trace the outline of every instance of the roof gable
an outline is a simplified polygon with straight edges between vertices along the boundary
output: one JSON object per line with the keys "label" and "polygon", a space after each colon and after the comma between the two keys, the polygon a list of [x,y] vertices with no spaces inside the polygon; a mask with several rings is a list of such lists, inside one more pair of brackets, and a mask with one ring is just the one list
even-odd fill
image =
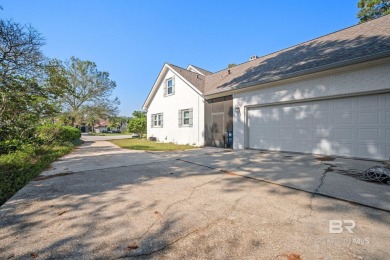
{"label": "roof gable", "polygon": [[182,80],[191,88],[200,95],[203,95],[204,87],[204,76],[174,65],[165,63],[156,80],[148,96],[143,105],[143,109],[148,109],[154,97],[158,90],[168,71],[171,71]]}
{"label": "roof gable", "polygon": [[172,64],[168,64],[176,73],[180,75],[184,78],[200,91],[202,93],[204,92],[204,88],[205,78],[202,74],[196,73],[192,71],[176,66]]}
{"label": "roof gable", "polygon": [[205,83],[205,95],[233,90],[293,77],[331,68],[345,66],[361,62],[390,56],[390,14],[380,18],[344,29],[291,47],[259,58],[213,74],[206,76]]}

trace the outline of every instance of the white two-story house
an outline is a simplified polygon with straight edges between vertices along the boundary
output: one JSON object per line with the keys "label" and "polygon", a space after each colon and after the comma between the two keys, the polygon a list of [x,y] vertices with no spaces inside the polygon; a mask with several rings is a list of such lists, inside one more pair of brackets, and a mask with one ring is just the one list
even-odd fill
{"label": "white two-story house", "polygon": [[186,69],[169,64],[165,64],[144,104],[148,119],[148,138],[152,137],[161,142],[170,142],[182,144],[218,146],[222,147],[226,145],[226,136],[233,132],[233,149],[253,149],[307,153],[386,160],[390,158],[390,14],[380,18],[360,24],[260,57],[252,56],[250,60],[236,66],[213,73],[191,65]]}
{"label": "white two-story house", "polygon": [[203,94],[205,74],[210,72],[197,70],[195,66],[190,66],[186,69],[175,66],[171,64],[165,64],[162,69],[156,81],[145,102],[143,107],[147,112],[147,136],[160,142],[168,142],[201,146],[205,145],[204,132],[204,99]]}

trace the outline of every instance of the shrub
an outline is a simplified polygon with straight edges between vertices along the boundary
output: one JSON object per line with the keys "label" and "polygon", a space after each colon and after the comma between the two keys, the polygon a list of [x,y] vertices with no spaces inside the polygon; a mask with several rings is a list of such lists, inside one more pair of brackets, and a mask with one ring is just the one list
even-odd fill
{"label": "shrub", "polygon": [[21,140],[13,139],[11,140],[0,141],[0,155],[3,154],[7,154],[11,152],[13,152],[20,148],[23,144],[23,143]]}
{"label": "shrub", "polygon": [[71,143],[68,143],[63,145],[39,146],[28,144],[22,145],[17,151],[4,155],[0,155],[0,205],[1,205],[14,194],[31,180],[38,175],[44,170],[48,168],[53,161],[71,151],[75,145]]}
{"label": "shrub", "polygon": [[80,138],[81,136],[81,131],[78,129],[74,127],[69,126],[53,125],[44,125],[37,128],[37,136],[39,141],[43,142],[45,144],[52,144],[57,143],[61,144],[66,142],[70,142]]}

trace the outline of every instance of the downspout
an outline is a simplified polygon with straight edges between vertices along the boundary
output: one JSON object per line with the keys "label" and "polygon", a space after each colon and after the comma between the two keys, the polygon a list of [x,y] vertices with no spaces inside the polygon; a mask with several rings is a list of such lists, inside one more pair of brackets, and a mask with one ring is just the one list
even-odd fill
{"label": "downspout", "polygon": [[198,97],[198,145],[199,143],[200,138],[199,137],[200,133],[199,128],[200,130],[199,123],[200,123],[199,116],[200,115],[199,110],[200,109],[199,102],[199,94]]}

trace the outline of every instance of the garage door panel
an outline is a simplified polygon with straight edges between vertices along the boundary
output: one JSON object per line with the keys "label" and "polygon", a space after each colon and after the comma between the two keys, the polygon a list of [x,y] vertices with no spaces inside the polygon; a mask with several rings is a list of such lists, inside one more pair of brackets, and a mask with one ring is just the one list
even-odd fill
{"label": "garage door panel", "polygon": [[360,112],[359,110],[358,115],[358,123],[361,124],[379,124],[380,120],[380,114],[377,112],[379,111],[366,112],[368,111]]}
{"label": "garage door panel", "polygon": [[336,125],[352,125],[353,123],[353,113],[351,112],[340,112],[336,114],[334,114],[333,119],[333,123]]}
{"label": "garage door panel", "polygon": [[309,139],[311,137],[311,133],[309,128],[298,127],[294,129],[294,137],[297,138]]}
{"label": "garage door panel", "polygon": [[265,136],[270,138],[274,137],[278,137],[278,135],[279,129],[274,127],[267,127],[265,132]]}
{"label": "garage door panel", "polygon": [[380,133],[379,128],[364,128],[362,129],[358,129],[358,141],[365,141],[380,140]]}
{"label": "garage door panel", "polygon": [[346,111],[352,111],[356,105],[356,100],[352,98],[347,98],[343,99],[337,99],[332,101],[331,99],[330,102],[333,102],[334,109],[335,111],[339,110]]}
{"label": "garage door panel", "polygon": [[333,133],[334,129],[332,127],[328,126],[314,126],[312,131],[313,133],[313,137],[314,139],[318,138],[321,139],[325,138],[325,139],[334,137],[333,136]]}
{"label": "garage door panel", "polygon": [[388,159],[390,155],[390,93],[375,95],[343,98],[331,100],[312,101],[293,104],[278,105],[267,107],[252,108],[248,110],[248,144],[250,148],[327,154],[378,159]]}
{"label": "garage door panel", "polygon": [[352,134],[353,130],[350,128],[335,128],[333,132],[333,139],[336,140],[351,140],[353,133]]}
{"label": "garage door panel", "polygon": [[329,124],[332,120],[329,123],[329,114],[326,112],[316,112],[315,114],[314,112],[312,123],[315,125],[325,124]]}
{"label": "garage door panel", "polygon": [[380,106],[380,96],[376,95],[370,95],[372,96],[367,96],[359,97],[357,98],[358,104],[358,109],[367,108],[379,108]]}
{"label": "garage door panel", "polygon": [[381,148],[379,143],[368,143],[366,144],[358,144],[358,154],[357,152],[358,157],[370,157],[374,155],[379,156],[382,154],[384,154],[384,152]]}
{"label": "garage door panel", "polygon": [[[279,131],[279,137],[281,138],[285,138],[287,137],[292,138],[294,134],[294,129],[292,128],[280,128]],[[389,131],[389,135],[390,137],[390,133]]]}
{"label": "garage door panel", "polygon": [[329,154],[336,154],[342,156],[352,156],[356,157],[357,155],[356,151],[355,153],[353,152],[357,150],[356,149],[356,146],[350,142],[337,141],[333,141],[335,142],[332,142],[332,152]]}
{"label": "garage door panel", "polygon": [[312,148],[311,144],[304,140],[299,140],[295,142],[296,146],[296,149],[298,149],[298,152],[309,153],[313,152],[312,151]]}
{"label": "garage door panel", "polygon": [[389,111],[387,112],[386,113],[386,124],[390,124],[390,111]]}
{"label": "garage door panel", "polygon": [[388,142],[390,142],[390,128],[389,128],[384,131],[386,131],[386,135],[385,140]]}

